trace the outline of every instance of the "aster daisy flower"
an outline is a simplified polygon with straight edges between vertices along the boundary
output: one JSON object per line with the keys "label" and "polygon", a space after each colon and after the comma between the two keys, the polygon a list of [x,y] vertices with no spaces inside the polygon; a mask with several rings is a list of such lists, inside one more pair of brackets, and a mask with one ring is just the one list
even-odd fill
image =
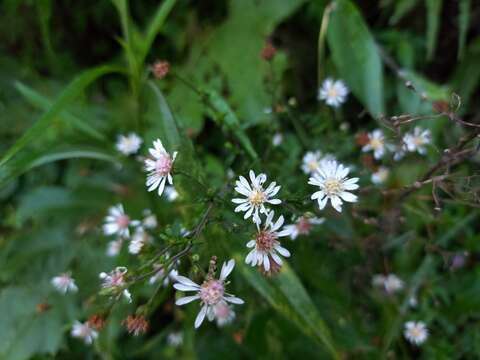
{"label": "aster daisy flower", "polygon": [[312,217],[302,216],[297,219],[295,224],[286,225],[284,229],[289,231],[291,239],[294,240],[300,235],[308,235],[314,226],[321,224],[326,220],[324,218]]}
{"label": "aster daisy flower", "polygon": [[149,282],[149,284],[153,284],[157,282],[162,279],[163,279],[162,284],[165,288],[170,282],[171,281],[175,281],[177,276],[178,276],[178,270],[174,269],[169,270],[168,274],[165,274],[165,270],[163,265],[159,264],[154,264],[154,268],[158,270],[154,275],[150,277]]}
{"label": "aster daisy flower", "polygon": [[153,229],[157,227],[158,225],[158,221],[156,215],[152,213],[153,212],[149,209],[145,209],[144,211],[143,209],[143,217],[144,217],[141,224],[145,229]]}
{"label": "aster daisy flower", "polygon": [[260,213],[266,214],[268,211],[267,204],[277,205],[281,203],[281,200],[272,198],[277,194],[281,187],[276,185],[276,182],[272,182],[265,190],[263,186],[267,178],[263,173],[256,176],[252,169],[250,170],[249,175],[251,185],[243,176],[239,176],[239,180],[236,181],[235,191],[246,197],[247,198],[236,198],[232,199],[232,203],[239,204],[235,209],[235,212],[245,212],[244,219],[246,219],[252,216],[253,220],[256,224],[260,224],[261,220],[259,214]]}
{"label": "aster daisy flower", "polygon": [[321,87],[318,91],[318,95],[317,96],[318,100],[323,100],[328,105],[334,107],[338,107],[343,104],[346,100],[349,91],[345,84],[342,80],[334,80],[330,78],[326,78]]}
{"label": "aster daisy flower", "polygon": [[331,161],[335,159],[332,155],[328,154],[323,155],[321,151],[310,151],[306,152],[302,160],[302,167],[301,165],[302,171],[306,174],[313,175],[319,168],[321,163],[325,161]]}
{"label": "aster daisy flower", "polygon": [[132,302],[131,294],[125,287],[126,285],[125,276],[128,271],[126,267],[118,267],[108,273],[103,272],[99,274],[99,277],[102,281],[102,293],[109,295],[118,297],[122,294],[126,299],[129,303]]}
{"label": "aster daisy flower", "polygon": [[138,254],[147,243],[151,242],[151,237],[142,227],[138,227],[132,237],[129,244],[128,249],[129,253],[134,255]]}
{"label": "aster daisy flower", "polygon": [[404,326],[404,335],[407,340],[411,343],[418,346],[424,343],[427,339],[429,335],[429,331],[424,322],[420,321],[417,322],[413,321],[407,321]]}
{"label": "aster daisy flower", "polygon": [[72,278],[70,273],[63,273],[58,276],[54,277],[51,279],[51,283],[60,293],[65,294],[70,291],[71,292],[77,292],[78,288],[75,283],[74,279]]}
{"label": "aster daisy flower", "polygon": [[290,252],[281,246],[277,238],[288,236],[290,235],[290,230],[280,228],[283,226],[284,220],[283,216],[279,217],[276,222],[273,223],[274,211],[270,211],[267,216],[265,223],[262,230],[257,223],[257,232],[256,237],[248,242],[246,246],[252,249],[245,258],[245,263],[254,266],[259,266],[264,268],[265,272],[269,272],[270,270],[272,259],[277,265],[281,266],[283,262],[279,254],[285,257],[290,257]]}
{"label": "aster daisy flower", "polygon": [[116,148],[117,150],[125,155],[129,155],[137,153],[143,142],[143,141],[138,135],[134,133],[131,133],[127,135],[119,135],[117,139]]}
{"label": "aster daisy flower", "polygon": [[168,201],[171,202],[175,201],[178,198],[179,194],[176,189],[172,186],[166,186],[164,191]]}
{"label": "aster daisy flower", "polygon": [[386,276],[380,274],[376,274],[372,280],[372,284],[376,287],[382,288],[387,294],[392,294],[402,290],[404,287],[404,283],[398,276],[394,274],[390,274]]}
{"label": "aster daisy flower", "polygon": [[348,191],[357,190],[359,187],[357,183],[360,178],[347,178],[350,169],[334,161],[324,161],[321,165],[317,172],[309,179],[308,184],[318,186],[320,190],[312,194],[311,199],[313,200],[317,199],[320,210],[324,209],[329,199],[332,206],[336,211],[341,212],[343,201],[350,202],[357,202],[357,196]]}
{"label": "aster daisy flower", "polygon": [[379,128],[368,134],[368,139],[367,143],[363,146],[362,151],[365,152],[372,151],[375,159],[381,159],[384,155],[386,151],[387,147],[385,140],[384,134]]}
{"label": "aster daisy flower", "polygon": [[273,146],[277,147],[278,146],[283,142],[283,135],[281,133],[277,132],[278,133],[275,133],[272,139],[272,142]]}
{"label": "aster daisy flower", "polygon": [[113,257],[117,256],[120,252],[123,244],[123,240],[122,238],[118,238],[120,239],[110,241],[107,245],[106,255],[109,257]]}
{"label": "aster daisy flower", "polygon": [[219,279],[214,278],[212,271],[210,271],[202,285],[199,285],[186,277],[179,275],[176,278],[177,283],[174,284],[174,288],[180,291],[192,291],[197,293],[195,295],[183,297],[176,300],[176,305],[181,306],[196,300],[200,300],[202,307],[195,320],[195,328],[198,328],[202,323],[206,315],[209,321],[211,321],[215,318],[214,310],[214,306],[223,301],[235,304],[244,304],[243,300],[225,292],[226,279],[233,269],[235,265],[235,261],[232,259],[223,264]]}
{"label": "aster daisy flower", "polygon": [[216,320],[217,326],[222,327],[229,324],[234,320],[236,315],[232,307],[225,302],[221,301],[214,306],[214,315]]}
{"label": "aster daisy flower", "polygon": [[377,185],[382,184],[388,179],[389,173],[390,173],[388,168],[382,166],[378,168],[376,172],[374,172],[371,176],[371,181],[375,184]]}
{"label": "aster daisy flower", "polygon": [[108,236],[113,235],[117,235],[121,237],[128,238],[130,234],[129,226],[134,226],[138,225],[138,221],[132,220],[130,218],[125,212],[122,204],[118,204],[109,208],[108,213],[104,221],[103,230],[104,234]]}
{"label": "aster daisy flower", "polygon": [[149,151],[153,159],[146,159],[144,163],[147,174],[146,186],[148,187],[148,191],[153,191],[158,188],[158,194],[161,196],[164,190],[167,180],[170,185],[174,184],[171,172],[178,152],[174,152],[171,156],[165,149],[160,139],[158,139],[153,142],[154,147],[149,149]]}
{"label": "aster daisy flower", "polygon": [[183,343],[183,333],[181,332],[171,332],[173,333],[169,333],[167,337],[167,344],[173,347],[178,347],[182,345]]}
{"label": "aster daisy flower", "polygon": [[431,141],[431,133],[429,129],[425,130],[420,127],[416,126],[414,129],[413,133],[406,133],[403,138],[403,142],[407,151],[412,152],[418,151],[417,152],[422,155],[426,154],[426,147]]}
{"label": "aster daisy flower", "polygon": [[72,327],[71,334],[72,337],[78,338],[83,340],[85,344],[89,345],[93,343],[93,342],[98,336],[98,332],[90,326],[88,322],[82,323],[78,321],[75,321]]}

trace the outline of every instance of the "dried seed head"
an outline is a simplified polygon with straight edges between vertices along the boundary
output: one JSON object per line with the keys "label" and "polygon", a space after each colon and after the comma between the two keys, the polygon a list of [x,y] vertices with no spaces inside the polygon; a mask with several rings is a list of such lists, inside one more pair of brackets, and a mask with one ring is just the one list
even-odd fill
{"label": "dried seed head", "polygon": [[281,268],[282,266],[276,263],[270,255],[268,255],[269,260],[270,264],[270,267],[269,271],[266,271],[263,265],[261,265],[257,267],[260,273],[267,277],[271,277],[277,274],[281,271]]}
{"label": "dried seed head", "polygon": [[163,79],[168,73],[170,69],[170,65],[169,62],[165,61],[156,61],[153,66],[153,73],[156,79]]}
{"label": "dried seed head", "polygon": [[88,320],[88,325],[92,328],[98,331],[102,330],[104,328],[106,321],[106,320],[104,316],[99,314],[93,314]]}
{"label": "dried seed head", "polygon": [[136,336],[143,334],[147,332],[149,327],[149,323],[148,322],[143,316],[129,315],[123,322],[128,332],[133,335]]}

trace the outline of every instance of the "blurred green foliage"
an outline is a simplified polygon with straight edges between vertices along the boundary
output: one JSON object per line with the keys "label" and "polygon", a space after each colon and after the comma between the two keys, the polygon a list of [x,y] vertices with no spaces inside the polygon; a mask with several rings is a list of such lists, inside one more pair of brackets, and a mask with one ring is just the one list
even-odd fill
{"label": "blurred green foliage", "polygon": [[[384,186],[372,186],[370,176],[375,167],[361,152],[356,135],[385,125],[384,119],[400,114],[431,115],[456,92],[462,101],[456,114],[472,123],[479,123],[480,41],[480,5],[474,1],[408,0],[359,1],[255,0],[72,1],[56,0],[4,0],[0,9],[0,359],[96,359],[223,358],[476,359],[480,353],[480,309],[477,156],[452,167],[453,182],[442,185],[440,210],[436,210],[430,182],[404,201],[396,196],[442,158],[442,149],[455,147],[461,137],[476,131],[443,117],[421,120],[421,127],[432,129],[433,142],[426,157],[410,155],[399,163],[387,158],[380,163],[390,168],[391,176]],[[99,338],[91,348],[69,336],[71,325],[113,305],[99,295],[98,273],[124,265],[135,273],[172,238],[180,239],[180,228],[193,229],[213,200],[213,215],[188,256],[182,259],[179,272],[199,279],[200,269],[207,269],[210,256],[238,261],[229,289],[247,302],[236,308],[237,320],[221,330],[209,324],[193,330],[197,306],[175,307],[172,286],[157,291],[148,282],[132,285],[133,304],[116,303]],[[327,220],[306,237],[283,241],[293,255],[278,277],[268,278],[243,263],[247,243],[256,229],[232,211],[233,186],[229,186],[223,197],[213,197],[233,182],[227,170],[246,175],[250,168],[268,174],[268,179],[282,185],[280,196],[286,205],[280,208],[289,223],[301,213],[315,211]],[[318,149],[335,155],[362,179],[358,203],[337,214],[332,209],[319,212],[316,204],[308,200],[312,189],[300,168],[303,153]],[[152,141],[159,137],[169,150],[180,151],[175,169],[190,176],[174,176],[180,197],[174,204],[146,191],[142,166],[137,160],[120,155],[115,149],[116,135],[135,131],[145,140],[140,154],[145,156]],[[124,250],[115,259],[104,255],[108,240],[100,230],[108,206],[122,202],[131,218],[141,219],[143,209],[150,208],[160,221],[154,243],[137,257]],[[344,79],[352,93],[344,107],[333,111],[316,100],[317,90],[325,76]],[[138,338],[127,335],[121,321],[154,296],[154,310],[149,314],[150,332]],[[370,285],[373,274],[395,273],[406,282],[405,291],[388,297]],[[419,348],[403,340],[403,322],[412,319],[426,321],[431,337]],[[50,278],[71,270],[80,292],[60,296],[50,284]],[[155,59],[169,60],[170,74],[160,81],[151,75]],[[169,333],[183,331],[184,343],[177,349],[166,342]],[[266,61],[260,54],[268,41],[278,49],[272,60]],[[272,136],[279,131],[283,136],[282,145],[272,146]],[[452,266],[456,255],[466,258],[461,267]],[[419,299],[416,308],[409,305],[411,295]]]}

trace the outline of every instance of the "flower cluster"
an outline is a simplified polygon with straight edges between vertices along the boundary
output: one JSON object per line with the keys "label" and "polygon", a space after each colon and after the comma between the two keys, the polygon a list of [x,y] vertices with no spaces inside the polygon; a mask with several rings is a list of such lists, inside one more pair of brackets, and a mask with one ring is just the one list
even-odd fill
{"label": "flower cluster", "polygon": [[[238,304],[244,304],[243,300],[226,292],[226,279],[233,269],[236,262],[232,259],[223,264],[220,275],[217,280],[214,276],[214,266],[211,266],[210,270],[203,283],[199,285],[188,278],[180,275],[176,276],[177,283],[174,284],[174,288],[180,291],[194,291],[195,295],[178,298],[175,305],[181,306],[196,300],[200,300],[201,305],[201,309],[195,320],[195,328],[199,327],[207,316],[208,321],[213,321],[219,313],[221,319],[225,320],[225,306],[228,306],[227,303]],[[217,307],[223,307],[218,310]]]}

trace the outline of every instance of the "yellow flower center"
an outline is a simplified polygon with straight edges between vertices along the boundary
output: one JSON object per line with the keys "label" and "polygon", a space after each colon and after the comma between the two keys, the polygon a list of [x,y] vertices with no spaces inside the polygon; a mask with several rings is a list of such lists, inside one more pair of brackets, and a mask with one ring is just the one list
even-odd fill
{"label": "yellow flower center", "polygon": [[378,149],[382,148],[384,144],[382,140],[377,138],[374,138],[370,140],[370,144],[373,149]]}
{"label": "yellow flower center", "polygon": [[255,188],[252,192],[249,198],[250,203],[255,206],[258,206],[262,204],[266,199],[264,192],[259,189]]}
{"label": "yellow flower center", "polygon": [[331,87],[329,88],[327,93],[329,98],[336,98],[338,96],[338,92],[336,88],[335,87]]}
{"label": "yellow flower center", "polygon": [[307,163],[308,168],[312,171],[315,171],[318,167],[318,162],[314,160],[311,161]]}
{"label": "yellow flower center", "polygon": [[417,137],[413,137],[413,142],[416,146],[420,146],[423,145],[424,142],[422,137],[415,136]]}
{"label": "yellow flower center", "polygon": [[336,195],[342,191],[342,185],[339,180],[332,178],[330,178],[325,180],[324,185],[324,191],[327,195],[331,196],[332,195]]}

